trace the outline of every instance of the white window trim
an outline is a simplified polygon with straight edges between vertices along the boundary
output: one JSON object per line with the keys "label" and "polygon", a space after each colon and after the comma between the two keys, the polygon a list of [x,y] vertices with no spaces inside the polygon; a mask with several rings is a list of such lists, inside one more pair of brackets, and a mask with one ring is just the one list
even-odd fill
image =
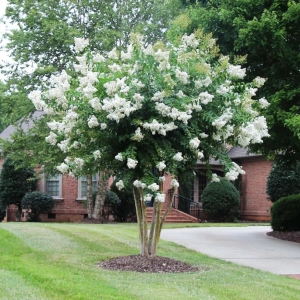
{"label": "white window trim", "polygon": [[[59,183],[59,195],[57,196],[52,196],[53,199],[59,201],[60,201],[64,200],[62,196],[62,176],[63,175],[59,174],[59,179],[58,177]],[[43,175],[42,186],[42,191],[46,193],[46,183],[47,181],[46,174]]]}

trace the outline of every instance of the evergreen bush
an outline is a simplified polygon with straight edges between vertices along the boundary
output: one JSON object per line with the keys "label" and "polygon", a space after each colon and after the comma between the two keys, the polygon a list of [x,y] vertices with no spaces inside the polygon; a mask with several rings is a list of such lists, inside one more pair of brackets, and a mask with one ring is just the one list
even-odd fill
{"label": "evergreen bush", "polygon": [[233,221],[239,217],[240,198],[239,193],[231,182],[224,178],[220,178],[220,182],[210,182],[206,187],[203,192],[202,197],[203,209],[206,214],[211,218],[217,220],[229,221]]}
{"label": "evergreen bush", "polygon": [[40,221],[40,214],[45,213],[50,213],[53,207],[54,207],[54,203],[53,198],[49,195],[45,193],[38,191],[34,191],[36,192],[27,193],[22,200],[21,205],[22,203],[22,208],[26,210],[27,216],[27,221],[33,222],[37,222]]}
{"label": "evergreen bush", "polygon": [[17,214],[17,219],[19,222],[20,218],[22,209],[21,208],[21,202],[26,193],[31,192],[37,190],[38,186],[38,180],[36,174],[32,168],[20,167],[16,167],[20,164],[18,162],[14,162],[11,158],[8,158],[4,161],[0,175],[0,206],[7,207],[12,204],[16,205],[18,209]]}
{"label": "evergreen bush", "polygon": [[267,193],[269,196],[271,201],[274,202],[283,197],[291,195],[300,194],[300,164],[298,161],[296,164],[288,166],[283,164],[275,164],[273,165],[267,180]]}
{"label": "evergreen bush", "polygon": [[106,194],[104,206],[103,213],[102,215],[104,219],[108,219],[111,214],[114,218],[115,220],[116,216],[115,217],[117,211],[118,211],[121,204],[121,202],[117,194],[111,191],[107,191]]}
{"label": "evergreen bush", "polygon": [[136,212],[135,205],[131,188],[126,188],[126,187],[120,191],[116,186],[116,181],[117,183],[118,179],[116,179],[111,186],[110,190],[116,194],[119,197],[120,201],[119,205],[115,205],[113,210],[112,213],[113,216],[115,221],[122,222],[132,222],[137,220],[136,217]]}
{"label": "evergreen bush", "polygon": [[282,198],[275,202],[271,208],[271,226],[274,231],[300,231],[300,194],[295,194],[297,195],[292,195]]}

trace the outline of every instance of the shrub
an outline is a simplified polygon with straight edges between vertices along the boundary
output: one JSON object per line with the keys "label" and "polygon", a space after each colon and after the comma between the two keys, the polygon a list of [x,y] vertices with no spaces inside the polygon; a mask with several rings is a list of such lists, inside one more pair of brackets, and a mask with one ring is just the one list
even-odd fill
{"label": "shrub", "polygon": [[21,212],[21,202],[26,193],[31,192],[37,190],[38,184],[38,180],[34,171],[32,168],[18,167],[19,162],[14,162],[11,158],[7,158],[3,164],[3,168],[0,174],[0,201],[2,206],[6,207],[12,204],[16,205],[18,209],[17,216],[17,220],[21,219],[20,218]]}
{"label": "shrub", "polygon": [[0,222],[3,220],[6,214],[6,208],[0,201]]}
{"label": "shrub", "polygon": [[52,208],[54,207],[54,203],[53,198],[49,195],[45,193],[38,191],[36,191],[31,193],[27,193],[22,200],[21,204],[23,209],[25,209],[27,213],[27,220],[32,222],[36,222],[40,221],[39,215],[43,213],[47,213],[51,212]]}
{"label": "shrub", "polygon": [[121,204],[121,202],[117,194],[111,191],[107,191],[106,194],[104,207],[103,211],[103,215],[102,215],[104,219],[108,219],[108,218],[111,214],[114,218],[115,219],[116,212],[118,211]]}
{"label": "shrub", "polygon": [[275,164],[273,165],[267,180],[267,193],[270,197],[270,201],[274,202],[283,197],[291,195],[300,194],[300,164],[299,162],[294,165],[288,166],[281,164]]}
{"label": "shrub", "polygon": [[204,211],[210,218],[220,220],[232,221],[236,219],[239,215],[240,198],[239,194],[237,190],[231,182],[224,178],[220,178],[220,182],[210,182],[206,187],[203,192],[202,198],[203,208]]}
{"label": "shrub", "polygon": [[136,212],[135,205],[133,197],[132,189],[130,188],[126,188],[126,187],[120,191],[116,186],[115,183],[119,180],[117,179],[116,179],[111,186],[111,191],[115,193],[119,197],[120,201],[120,204],[115,206],[113,211],[112,212],[115,221],[123,222],[130,221],[132,221],[130,222],[136,221]]}
{"label": "shrub", "polygon": [[271,208],[271,226],[274,231],[300,231],[300,194],[295,194],[297,195],[292,195],[282,198],[275,202]]}

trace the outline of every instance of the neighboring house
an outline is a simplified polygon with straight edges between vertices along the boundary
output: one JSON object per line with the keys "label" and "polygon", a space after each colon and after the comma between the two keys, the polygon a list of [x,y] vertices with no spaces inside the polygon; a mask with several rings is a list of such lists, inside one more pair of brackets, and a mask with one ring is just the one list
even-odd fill
{"label": "neighboring house", "polygon": [[[263,156],[255,154],[248,154],[245,149],[237,147],[232,147],[228,152],[230,157],[238,164],[242,166],[246,173],[237,183],[241,196],[241,218],[244,220],[250,220],[265,221],[270,220],[270,210],[271,204],[266,193],[266,183],[271,167],[271,162],[266,160]],[[42,175],[40,181],[39,188],[53,197],[56,205],[50,214],[40,216],[43,221],[67,222],[73,222],[82,220],[87,217],[87,210],[84,205],[84,201],[86,196],[86,180],[84,176],[78,179],[68,175],[58,175],[55,177],[49,177]],[[204,189],[208,183],[206,176],[200,171],[204,170],[204,166],[199,162],[195,168],[196,174],[194,183],[191,187],[190,199],[201,204],[201,196]],[[211,160],[210,164],[213,172],[223,176],[222,166],[218,161]],[[0,138],[5,139],[9,139],[16,127],[10,126],[0,134]],[[12,222],[15,218],[15,208],[11,207],[8,211],[7,220]],[[23,122],[22,127],[25,132],[34,125],[31,119],[27,122]],[[44,112],[38,111],[33,114],[32,118],[41,118]],[[166,190],[170,187],[171,176],[167,176],[165,184]],[[95,187],[98,179],[94,175],[93,180]],[[0,170],[1,170],[4,159],[0,159]],[[168,204],[167,200],[164,206]]]}

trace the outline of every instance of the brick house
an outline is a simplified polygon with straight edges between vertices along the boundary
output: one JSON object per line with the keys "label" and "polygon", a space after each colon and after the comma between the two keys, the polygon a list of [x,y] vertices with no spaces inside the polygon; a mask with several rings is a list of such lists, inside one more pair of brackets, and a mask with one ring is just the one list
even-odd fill
{"label": "brick house", "polygon": [[[248,153],[245,149],[237,147],[232,147],[227,154],[237,163],[242,166],[246,173],[239,182],[238,188],[241,194],[241,219],[246,220],[266,221],[270,219],[270,212],[271,202],[267,200],[266,189],[266,183],[271,167],[272,163],[260,155]],[[54,177],[48,177],[47,174],[42,174],[39,184],[39,189],[49,194],[54,198],[55,206],[53,210],[50,214],[41,216],[42,221],[67,222],[73,222],[82,220],[87,217],[87,210],[84,205],[86,193],[86,181],[84,176],[78,179],[68,175],[58,175]],[[201,204],[201,196],[204,189],[208,182],[208,180],[202,173],[204,166],[199,162],[195,168],[196,176],[191,188],[190,199]],[[223,173],[221,164],[217,161],[212,160],[210,163],[213,171],[221,176]],[[0,139],[9,139],[15,128],[11,125],[0,134]],[[196,221],[196,219],[189,219],[189,217],[182,213],[173,211],[174,219],[185,221]],[[8,210],[7,221],[14,220],[15,216],[15,208],[12,207]],[[34,125],[31,119],[26,122],[23,122],[22,127],[25,132]],[[170,186],[171,176],[166,176],[165,189],[166,194]],[[36,111],[31,118],[40,118],[44,113],[40,111]],[[97,181],[97,177],[93,176],[93,185],[96,186]],[[0,170],[1,170],[4,159],[0,159]],[[168,202],[168,198],[164,205],[166,207]]]}

